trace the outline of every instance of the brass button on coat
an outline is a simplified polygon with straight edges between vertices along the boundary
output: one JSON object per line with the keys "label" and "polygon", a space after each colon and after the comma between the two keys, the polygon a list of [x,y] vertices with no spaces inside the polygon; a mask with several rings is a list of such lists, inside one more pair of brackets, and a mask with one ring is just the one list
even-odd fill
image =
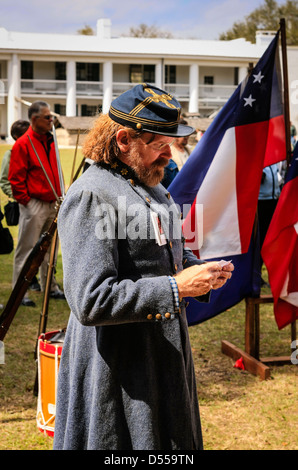
{"label": "brass button on coat", "polygon": [[154,317],[153,316],[152,314],[148,314],[147,317],[148,320],[150,320]]}
{"label": "brass button on coat", "polygon": [[168,319],[172,318],[171,317],[171,315],[168,311],[166,314],[165,312],[165,317]]}
{"label": "brass button on coat", "polygon": [[157,320],[161,320],[162,316],[161,314],[156,314],[156,318]]}

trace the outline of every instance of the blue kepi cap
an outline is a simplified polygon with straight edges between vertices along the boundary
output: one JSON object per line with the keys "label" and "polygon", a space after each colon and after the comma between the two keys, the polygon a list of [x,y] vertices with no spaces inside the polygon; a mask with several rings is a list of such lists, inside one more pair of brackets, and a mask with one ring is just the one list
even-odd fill
{"label": "blue kepi cap", "polygon": [[195,129],[189,126],[179,123],[181,111],[181,107],[179,103],[173,96],[158,88],[152,85],[144,83],[140,84],[125,92],[115,99],[111,104],[109,111],[110,118],[123,126],[130,127],[136,130],[169,136],[178,137],[184,137],[193,133]]}

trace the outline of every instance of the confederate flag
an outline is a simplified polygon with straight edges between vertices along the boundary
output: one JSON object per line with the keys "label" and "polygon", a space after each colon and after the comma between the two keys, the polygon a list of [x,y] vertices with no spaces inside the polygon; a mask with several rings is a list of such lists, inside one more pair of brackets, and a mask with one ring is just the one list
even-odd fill
{"label": "confederate flag", "polygon": [[279,329],[283,328],[287,325],[294,322],[298,317],[298,143],[296,145],[293,156],[281,194],[267,233],[261,252],[263,259],[268,271],[269,280],[272,293],[274,300],[274,312],[276,321]]}
{"label": "confederate flag", "polygon": [[184,216],[183,229],[186,244],[198,257],[206,260],[225,259],[232,259],[235,269],[232,277],[223,288],[213,291],[209,303],[199,303],[192,298],[188,298],[187,316],[189,325],[200,323],[223,312],[248,296],[258,296],[260,292],[259,241],[252,235],[263,168],[269,165],[286,159],[285,130],[283,111],[279,56],[279,31],[247,79],[242,82],[217,116],[195,148],[187,161],[170,186],[169,190],[175,202],[179,205]]}
{"label": "confederate flag", "polygon": [[[247,80],[240,84],[201,139],[187,161],[170,186],[169,190],[176,203],[180,206],[185,217],[183,229],[187,244],[199,258],[209,259],[246,253],[249,248],[256,211],[263,167],[286,159],[285,132],[282,99],[279,57],[279,31],[253,70]],[[203,207],[203,218],[197,215],[202,213]],[[185,208],[190,210],[185,214]]]}

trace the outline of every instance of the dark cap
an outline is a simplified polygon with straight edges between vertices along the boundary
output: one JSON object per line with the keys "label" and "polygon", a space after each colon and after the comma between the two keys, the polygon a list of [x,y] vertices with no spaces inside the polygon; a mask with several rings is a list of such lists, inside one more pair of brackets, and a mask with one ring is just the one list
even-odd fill
{"label": "dark cap", "polygon": [[113,101],[110,107],[109,114],[110,118],[118,123],[136,130],[175,137],[182,137],[187,136],[193,133],[195,129],[189,126],[179,123],[180,119],[181,107],[179,103],[173,96],[158,88],[152,85],[146,84],[139,84],[122,94]]}

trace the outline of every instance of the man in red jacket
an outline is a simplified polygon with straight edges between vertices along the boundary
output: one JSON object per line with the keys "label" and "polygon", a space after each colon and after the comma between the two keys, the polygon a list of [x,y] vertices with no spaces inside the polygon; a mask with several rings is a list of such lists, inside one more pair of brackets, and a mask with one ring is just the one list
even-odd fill
{"label": "man in red jacket", "polygon": [[[49,105],[42,101],[36,101],[29,107],[28,114],[30,126],[27,132],[17,140],[12,149],[8,178],[11,184],[14,198],[19,202],[20,213],[19,224],[18,243],[15,251],[13,275],[13,286],[15,285],[23,265],[42,233],[48,229],[56,214],[56,199],[31,144],[30,139],[43,165],[55,191],[60,198],[61,193],[54,142],[51,132],[53,120]],[[40,278],[41,290],[44,290],[49,259],[48,253],[40,268]],[[51,297],[58,299],[65,298],[63,293],[59,288],[53,275],[51,290]],[[26,306],[35,306],[34,302],[26,296],[21,303]]]}

